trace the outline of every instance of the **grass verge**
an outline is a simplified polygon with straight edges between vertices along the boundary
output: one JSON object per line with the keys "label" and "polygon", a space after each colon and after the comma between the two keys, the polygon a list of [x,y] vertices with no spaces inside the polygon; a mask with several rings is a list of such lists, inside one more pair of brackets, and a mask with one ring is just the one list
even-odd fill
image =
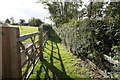
{"label": "grass verge", "polygon": [[[65,74],[67,74],[64,76],[62,77],[66,78],[66,75],[68,76],[71,78],[90,78],[90,73],[88,69],[84,67],[81,67],[78,65],[80,61],[80,59],[79,59],[75,56],[74,56],[69,52],[66,50],[64,46],[59,43],[56,43],[49,40],[48,42],[47,40],[46,48],[44,50],[44,58],[49,64],[49,66],[52,65],[56,68],[57,68],[57,70]],[[48,66],[47,66],[44,64],[43,64],[39,61],[33,73],[30,77],[31,78],[49,78],[51,79],[55,77],[59,77],[57,76],[56,76],[54,72],[58,73],[56,72],[58,71],[53,71],[48,68]]]}

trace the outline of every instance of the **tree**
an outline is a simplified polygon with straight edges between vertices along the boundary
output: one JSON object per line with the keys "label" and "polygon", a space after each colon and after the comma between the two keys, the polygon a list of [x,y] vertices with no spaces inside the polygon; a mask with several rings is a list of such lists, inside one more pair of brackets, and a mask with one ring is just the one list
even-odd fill
{"label": "tree", "polygon": [[4,24],[3,23],[0,19],[0,24]]}
{"label": "tree", "polygon": [[56,25],[56,26],[60,24],[63,24],[68,22],[72,19],[78,19],[79,17],[79,10],[78,10],[81,6],[82,3],[80,2],[81,3],[71,2],[54,2],[50,3],[48,2],[44,2],[46,3],[42,3],[48,6],[49,13],[51,14],[50,18]]}
{"label": "tree", "polygon": [[107,23],[108,21],[109,27],[110,25],[110,30],[106,32],[113,38],[111,38],[113,42],[112,51],[113,49],[116,54],[116,56],[120,55],[120,54],[118,54],[119,49],[120,51],[120,1],[118,2],[113,2],[107,3],[107,8],[106,6],[105,14],[106,14],[104,18]]}
{"label": "tree", "polygon": [[104,13],[104,9],[105,5],[104,4],[106,3],[102,2],[90,2],[89,5],[86,6],[87,14],[88,18],[98,18],[96,19],[101,18],[102,18]]}
{"label": "tree", "polygon": [[25,21],[24,19],[20,19],[20,23],[19,21],[20,25],[24,25]]}
{"label": "tree", "polygon": [[33,26],[37,26],[38,27],[43,23],[40,19],[36,18],[31,18],[30,20],[29,18],[28,25]]}
{"label": "tree", "polygon": [[11,24],[14,24],[14,18],[12,17],[10,18]]}
{"label": "tree", "polygon": [[9,19],[8,18],[5,20],[5,24],[6,23],[10,24],[11,23]]}
{"label": "tree", "polygon": [[118,26],[119,25],[120,27],[120,1],[118,2],[112,2],[108,3],[108,5],[105,11],[105,15],[106,13],[105,17],[109,22],[109,23],[113,25],[117,25]]}

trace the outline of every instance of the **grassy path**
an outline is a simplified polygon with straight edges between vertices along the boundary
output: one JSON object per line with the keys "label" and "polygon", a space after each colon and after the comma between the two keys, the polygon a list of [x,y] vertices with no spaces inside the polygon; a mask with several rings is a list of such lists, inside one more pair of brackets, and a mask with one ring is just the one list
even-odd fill
{"label": "grassy path", "polygon": [[75,79],[80,78],[90,78],[91,75],[89,74],[91,74],[87,68],[81,66],[81,68],[79,65],[80,59],[79,59],[75,56],[74,56],[69,52],[66,50],[64,46],[59,43],[55,42],[57,41],[48,40],[46,46],[44,50],[44,60],[42,60],[42,62],[39,61],[37,66],[36,66],[34,71],[32,75],[31,74],[31,78],[36,78],[41,79],[39,78],[49,79],[47,80],[52,79],[57,80],[57,78],[77,78]]}

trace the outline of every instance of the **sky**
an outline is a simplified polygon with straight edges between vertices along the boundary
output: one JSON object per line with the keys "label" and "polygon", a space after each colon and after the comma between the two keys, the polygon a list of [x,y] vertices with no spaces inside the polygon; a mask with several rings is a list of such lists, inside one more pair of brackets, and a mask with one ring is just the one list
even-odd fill
{"label": "sky", "polygon": [[20,19],[25,19],[26,22],[33,17],[38,18],[39,18],[43,21],[50,24],[53,22],[46,18],[50,16],[49,11],[46,9],[44,9],[44,5],[41,3],[37,3],[36,4],[37,0],[0,0],[0,21],[4,21],[8,18],[9,20],[12,16],[15,20],[15,22],[19,22]]}
{"label": "sky", "polygon": [[[50,24],[53,23],[48,19],[46,18],[50,16],[49,11],[46,9],[44,9],[44,5],[41,3],[37,3],[36,4],[37,0],[0,0],[0,19],[1,21],[5,21],[8,17],[9,20],[12,16],[15,20],[15,22],[19,22],[19,19],[25,19],[26,21],[26,22],[33,17],[38,18],[39,18],[43,21]],[[86,3],[88,3],[89,0],[82,0]]]}
{"label": "sky", "polygon": [[36,4],[37,0],[0,0],[0,20],[3,21],[4,21],[8,18],[10,19],[12,16],[15,20],[15,22],[19,22],[19,19],[25,19],[27,23],[28,19],[31,19],[32,17],[39,18],[43,21],[45,21],[47,23],[52,23],[49,21],[51,20],[45,19],[51,15],[49,14],[48,10],[44,9],[44,5],[41,3],[37,3]]}

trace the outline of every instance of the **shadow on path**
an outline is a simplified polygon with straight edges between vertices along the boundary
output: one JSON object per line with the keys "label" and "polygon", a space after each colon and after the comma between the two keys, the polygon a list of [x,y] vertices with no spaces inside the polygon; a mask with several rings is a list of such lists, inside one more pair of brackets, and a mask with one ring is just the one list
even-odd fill
{"label": "shadow on path", "polygon": [[[38,80],[40,80],[41,78],[40,77],[43,71],[44,73],[45,71],[44,79],[42,78],[42,80],[73,80],[75,80],[66,74],[68,73],[66,73],[62,58],[61,56],[59,47],[57,43],[61,42],[60,41],[60,39],[57,35],[55,36],[49,36],[48,39],[50,40],[49,43],[48,43],[45,45],[49,46],[49,48],[47,47],[44,48],[50,52],[49,54],[47,51],[44,51],[45,54],[49,55],[49,61],[48,59],[46,60],[45,58],[40,60],[41,61],[41,65],[39,69],[39,71],[38,71],[36,76]],[[58,64],[59,62],[60,64],[60,66],[62,70],[60,70],[53,64],[55,64],[54,61],[56,58]],[[52,77],[50,77],[49,73],[52,73]],[[54,54],[58,55],[58,57],[55,57]],[[55,48],[56,51],[54,51]]]}

